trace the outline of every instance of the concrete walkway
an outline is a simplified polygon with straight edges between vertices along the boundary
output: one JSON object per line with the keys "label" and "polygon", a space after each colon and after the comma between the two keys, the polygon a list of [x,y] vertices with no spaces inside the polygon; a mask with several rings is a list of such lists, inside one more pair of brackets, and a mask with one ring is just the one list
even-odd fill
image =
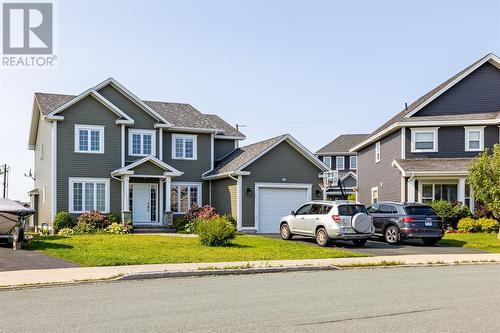
{"label": "concrete walkway", "polygon": [[300,268],[313,270],[336,266],[345,266],[375,264],[389,262],[409,265],[428,264],[450,264],[480,262],[495,262],[500,263],[500,253],[490,253],[486,254],[447,254],[369,257],[326,259],[261,261],[242,262],[196,263],[172,264],[137,265],[106,267],[87,267],[13,271],[5,272],[0,272],[0,287],[43,284],[68,283],[121,278],[139,276],[143,278],[166,277],[170,274],[178,277],[180,272],[184,276],[190,276],[205,275],[212,272],[219,274],[226,272],[240,272],[256,270],[260,272],[271,271],[278,269],[291,270]]}

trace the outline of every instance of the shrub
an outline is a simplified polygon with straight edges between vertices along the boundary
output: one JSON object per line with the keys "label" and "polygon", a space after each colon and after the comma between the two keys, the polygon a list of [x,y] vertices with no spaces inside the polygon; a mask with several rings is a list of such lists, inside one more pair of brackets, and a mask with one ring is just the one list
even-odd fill
{"label": "shrub", "polygon": [[494,219],[485,218],[481,218],[477,220],[477,222],[480,227],[482,232],[491,233],[495,232],[495,233],[499,231],[499,227],[500,225],[499,221],[498,221]]}
{"label": "shrub", "polygon": [[476,219],[483,218],[492,218],[494,217],[492,211],[489,209],[488,209],[486,205],[480,201],[476,201],[475,204],[474,212],[474,216]]}
{"label": "shrub", "polygon": [[57,213],[53,222],[53,226],[54,230],[56,233],[60,230],[66,228],[70,228],[72,225],[72,220],[71,216],[68,212],[62,211]]}
{"label": "shrub", "polygon": [[185,233],[186,231],[186,226],[189,222],[183,215],[182,217],[178,217],[174,218],[173,222],[173,226],[176,230],[176,232],[181,233]]}
{"label": "shrub", "polygon": [[61,229],[60,229],[57,234],[57,235],[62,236],[70,236],[74,234],[74,230],[70,228],[66,227]]}
{"label": "shrub", "polygon": [[208,219],[213,218],[218,216],[214,208],[208,205],[202,206],[194,205],[185,213],[185,218],[190,222],[196,219]]}
{"label": "shrub", "polygon": [[229,222],[227,218],[221,217],[218,217],[210,219],[201,219],[196,222],[196,233],[199,237],[202,244],[206,246],[224,246],[230,243],[236,236],[236,228]]}
{"label": "shrub", "polygon": [[110,224],[117,223],[121,223],[121,219],[119,215],[114,213],[110,213],[107,215],[107,219],[109,223]]}
{"label": "shrub", "polygon": [[468,207],[458,202],[451,203],[451,202],[444,200],[438,200],[431,203],[431,206],[437,214],[437,215],[441,217],[446,227],[456,228],[459,220],[472,215]]}
{"label": "shrub", "polygon": [[480,226],[478,225],[477,220],[476,220],[472,218],[468,217],[460,220],[457,225],[459,231],[470,232],[480,232],[481,230]]}
{"label": "shrub", "polygon": [[221,216],[221,218],[226,219],[228,223],[229,223],[235,227],[235,228],[237,227],[237,223],[236,219],[232,216],[228,214],[225,214]]}
{"label": "shrub", "polygon": [[106,227],[110,224],[108,219],[107,216],[95,211],[91,211],[93,212],[89,212],[81,214],[77,219],[77,227],[79,224],[83,224],[91,226],[95,229],[102,229]]}
{"label": "shrub", "polygon": [[94,233],[98,231],[98,230],[93,224],[87,223],[77,223],[77,225],[73,228],[74,232],[74,233],[83,234]]}
{"label": "shrub", "polygon": [[129,233],[131,229],[128,225],[124,225],[120,223],[112,223],[103,230],[107,233],[114,234],[125,234]]}

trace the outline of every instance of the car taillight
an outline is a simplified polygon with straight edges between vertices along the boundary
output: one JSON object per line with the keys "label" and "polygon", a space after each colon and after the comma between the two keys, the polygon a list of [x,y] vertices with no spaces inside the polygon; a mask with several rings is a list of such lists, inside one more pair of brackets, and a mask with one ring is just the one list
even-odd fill
{"label": "car taillight", "polygon": [[401,220],[403,220],[403,222],[408,223],[416,221],[416,218],[405,217]]}
{"label": "car taillight", "polygon": [[338,221],[339,223],[341,219],[339,215],[332,215],[332,217],[333,221],[338,223]]}

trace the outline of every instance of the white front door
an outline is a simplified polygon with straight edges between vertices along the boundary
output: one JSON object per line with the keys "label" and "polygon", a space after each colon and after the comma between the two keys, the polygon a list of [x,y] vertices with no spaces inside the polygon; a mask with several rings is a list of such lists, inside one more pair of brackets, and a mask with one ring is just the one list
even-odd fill
{"label": "white front door", "polygon": [[158,203],[157,197],[158,193],[157,188],[157,184],[149,184],[133,183],[132,186],[132,206],[133,220],[134,224],[149,223],[155,223],[158,221],[157,214],[157,201]]}

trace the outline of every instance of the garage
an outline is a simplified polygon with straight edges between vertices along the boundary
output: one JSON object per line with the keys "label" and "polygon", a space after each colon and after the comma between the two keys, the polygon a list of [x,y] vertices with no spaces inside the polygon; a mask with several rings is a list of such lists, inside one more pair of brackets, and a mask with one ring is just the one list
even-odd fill
{"label": "garage", "polygon": [[293,185],[287,184],[286,188],[283,184],[256,184],[256,205],[255,209],[256,221],[256,225],[259,233],[278,233],[280,218],[290,213],[290,211],[295,210],[304,203],[311,200],[311,184],[297,185]]}

